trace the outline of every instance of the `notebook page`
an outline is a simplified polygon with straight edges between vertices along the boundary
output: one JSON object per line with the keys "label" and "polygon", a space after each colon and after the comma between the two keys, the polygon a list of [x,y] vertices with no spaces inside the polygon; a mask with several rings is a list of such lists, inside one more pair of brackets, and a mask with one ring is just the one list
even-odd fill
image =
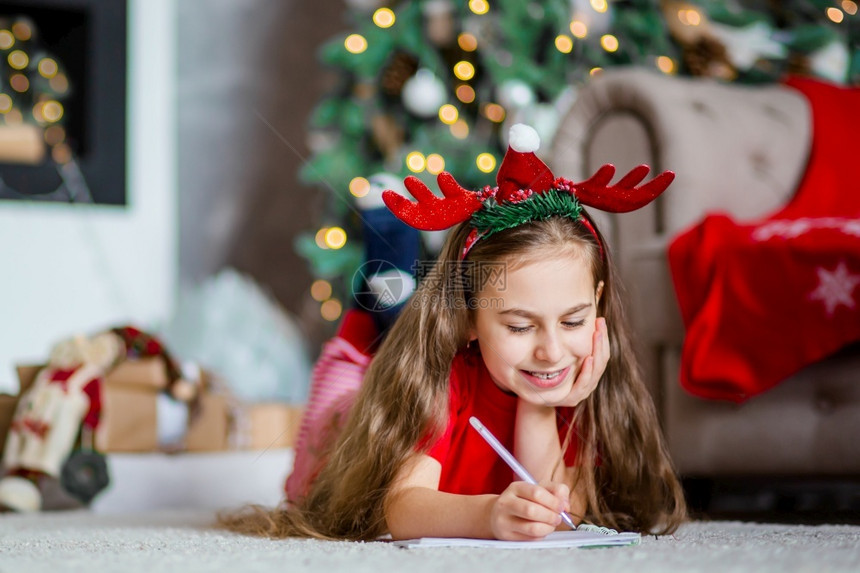
{"label": "notebook page", "polygon": [[539,541],[508,541],[488,539],[454,538],[425,538],[393,541],[395,545],[408,548],[443,547],[476,547],[522,549],[559,548],[634,545],[640,544],[641,537],[639,533],[626,532],[609,535],[592,531],[555,531]]}

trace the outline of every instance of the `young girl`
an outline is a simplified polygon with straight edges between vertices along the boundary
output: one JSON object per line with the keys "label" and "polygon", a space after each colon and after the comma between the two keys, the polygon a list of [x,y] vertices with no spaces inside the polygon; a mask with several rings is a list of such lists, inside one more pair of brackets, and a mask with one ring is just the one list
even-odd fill
{"label": "young girl", "polygon": [[[417,228],[435,230],[455,225],[438,259],[369,361],[372,322],[357,314],[348,315],[339,337],[328,344],[317,367],[307,416],[315,416],[313,432],[305,432],[297,448],[296,469],[287,484],[288,506],[269,512],[259,509],[221,519],[233,530],[266,535],[371,540],[389,532],[395,538],[438,536],[525,540],[539,538],[562,526],[559,512],[568,511],[577,523],[585,520],[617,529],[672,532],[686,516],[683,493],[668,457],[651,399],[638,373],[607,245],[579,202],[614,211],[632,210],[653,199],[672,181],[668,172],[637,188],[648,168],[637,168],[613,187],[608,186],[614,170],[608,165],[583,184],[556,178],[534,154],[537,135],[527,126],[515,126],[494,187],[476,193],[460,188],[446,172],[438,180],[446,198],[436,197],[414,177],[405,182],[418,203],[386,191],[385,202],[400,219]],[[469,424],[470,415],[478,417],[541,484],[534,486],[519,480]],[[313,402],[327,398],[333,406],[322,416]],[[360,386],[347,383],[363,376]]]}

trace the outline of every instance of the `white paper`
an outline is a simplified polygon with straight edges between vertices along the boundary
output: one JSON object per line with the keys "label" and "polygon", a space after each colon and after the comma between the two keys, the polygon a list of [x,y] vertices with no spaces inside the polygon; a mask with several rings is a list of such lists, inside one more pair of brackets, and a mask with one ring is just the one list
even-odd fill
{"label": "white paper", "polygon": [[625,532],[607,535],[603,533],[588,531],[558,531],[550,534],[541,540],[531,541],[508,541],[489,539],[451,538],[425,538],[393,541],[396,546],[408,548],[443,547],[480,547],[510,549],[570,548],[577,547],[636,545],[640,543],[641,537],[639,533]]}

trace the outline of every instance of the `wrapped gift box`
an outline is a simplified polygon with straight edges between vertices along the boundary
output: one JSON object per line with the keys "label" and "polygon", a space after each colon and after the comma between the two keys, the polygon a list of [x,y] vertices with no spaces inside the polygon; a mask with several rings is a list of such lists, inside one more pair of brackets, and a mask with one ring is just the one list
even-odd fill
{"label": "wrapped gift box", "polygon": [[230,437],[234,420],[232,403],[227,395],[212,392],[209,388],[204,386],[196,411],[192,412],[187,433],[185,439],[185,447],[186,451],[205,452],[226,450],[230,448]]}
{"label": "wrapped gift box", "polygon": [[[213,452],[233,449],[258,450],[294,447],[303,409],[299,405],[279,402],[241,404],[211,380],[211,376],[204,372],[198,401],[188,417],[188,426],[183,445],[186,451],[199,452]],[[94,449],[105,453],[122,452],[154,452],[163,449],[159,441],[159,397],[169,382],[163,363],[158,357],[124,361],[106,376],[102,390],[102,403],[101,416],[94,438]],[[17,396],[0,395],[0,454],[18,400]],[[22,393],[31,385],[42,366],[18,366],[19,381]]]}
{"label": "wrapped gift box", "polygon": [[264,450],[278,448],[285,448],[294,446],[301,420],[302,408],[295,404],[275,402],[263,403],[243,404],[240,408],[237,420],[235,446],[240,449]]}
{"label": "wrapped gift box", "polygon": [[[133,452],[156,451],[159,447],[157,420],[157,396],[167,385],[167,375],[162,361],[156,357],[144,359],[124,361],[109,373],[102,389],[102,405],[100,422],[96,430],[94,448],[103,452]],[[5,397],[0,404],[0,429],[3,433],[3,445],[18,397]],[[21,394],[29,388],[43,365],[22,365],[17,368]]]}
{"label": "wrapped gift box", "polygon": [[106,376],[102,394],[102,407],[101,418],[95,434],[95,449],[102,452],[150,452],[159,450],[158,421],[158,396],[168,386],[168,377],[164,363],[159,357],[124,360]]}
{"label": "wrapped gift box", "polygon": [[214,393],[206,393],[201,396],[200,410],[192,417],[186,439],[186,451],[214,451],[230,449],[260,450],[294,447],[303,409],[299,405],[281,402],[240,404],[225,395]]}

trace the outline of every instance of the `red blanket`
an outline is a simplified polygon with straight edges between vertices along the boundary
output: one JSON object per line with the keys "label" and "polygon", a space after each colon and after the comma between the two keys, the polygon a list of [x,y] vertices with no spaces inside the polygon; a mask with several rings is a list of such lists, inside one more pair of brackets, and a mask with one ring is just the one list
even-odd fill
{"label": "red blanket", "polygon": [[669,259],[674,285],[686,329],[681,368],[681,386],[699,397],[740,402],[771,388],[804,367],[830,355],[860,338],[860,176],[860,158],[854,140],[860,133],[860,89],[845,88],[799,77],[786,83],[806,95],[812,109],[813,139],[809,164],[793,199],[778,212],[757,221],[738,223],[725,214],[710,214],[699,224],[675,238],[669,248]]}

